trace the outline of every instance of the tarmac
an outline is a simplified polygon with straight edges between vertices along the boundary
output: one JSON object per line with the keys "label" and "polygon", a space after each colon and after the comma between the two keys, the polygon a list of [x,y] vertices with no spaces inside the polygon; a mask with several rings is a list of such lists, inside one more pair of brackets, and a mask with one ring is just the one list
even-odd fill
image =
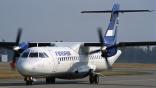
{"label": "tarmac", "polygon": [[156,88],[156,70],[146,70],[146,71],[151,73],[152,74],[139,75],[123,76],[112,76],[100,77],[100,81],[99,84],[89,84],[88,79],[88,77],[84,78],[85,79],[71,80],[66,80],[56,79],[56,84],[47,84],[45,83],[45,79],[40,79],[33,83],[35,84],[28,86],[26,86],[24,81],[21,78],[20,80],[16,79],[0,79],[0,88]]}

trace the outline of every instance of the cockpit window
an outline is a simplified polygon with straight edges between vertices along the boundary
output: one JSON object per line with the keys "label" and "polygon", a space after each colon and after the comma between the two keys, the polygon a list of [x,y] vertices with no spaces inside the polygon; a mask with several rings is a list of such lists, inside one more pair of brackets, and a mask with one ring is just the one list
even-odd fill
{"label": "cockpit window", "polygon": [[23,58],[48,58],[49,56],[44,52],[32,51],[28,50],[24,52],[21,54],[22,59]]}
{"label": "cockpit window", "polygon": [[29,53],[28,52],[24,52],[21,57],[26,58],[28,57]]}
{"label": "cockpit window", "polygon": [[38,58],[38,53],[32,52],[29,54],[29,57],[33,58],[37,57],[35,58]]}
{"label": "cockpit window", "polygon": [[47,58],[49,56],[45,53],[39,53],[39,57],[42,58]]}
{"label": "cockpit window", "polygon": [[47,57],[49,56],[45,53],[44,52],[45,57]]}
{"label": "cockpit window", "polygon": [[45,58],[44,54],[43,53],[39,53],[39,57],[41,58]]}

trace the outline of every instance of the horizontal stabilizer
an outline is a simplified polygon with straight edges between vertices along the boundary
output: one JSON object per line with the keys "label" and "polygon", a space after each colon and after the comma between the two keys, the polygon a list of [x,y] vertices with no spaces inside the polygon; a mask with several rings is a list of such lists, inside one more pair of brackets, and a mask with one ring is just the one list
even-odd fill
{"label": "horizontal stabilizer", "polygon": [[80,13],[111,13],[113,11],[111,10],[108,10],[104,11],[83,11]]}
{"label": "horizontal stabilizer", "polygon": [[105,10],[107,11],[83,11],[80,13],[108,13],[117,12],[122,13],[135,12],[153,12],[155,10],[119,10],[115,11],[109,10]]}

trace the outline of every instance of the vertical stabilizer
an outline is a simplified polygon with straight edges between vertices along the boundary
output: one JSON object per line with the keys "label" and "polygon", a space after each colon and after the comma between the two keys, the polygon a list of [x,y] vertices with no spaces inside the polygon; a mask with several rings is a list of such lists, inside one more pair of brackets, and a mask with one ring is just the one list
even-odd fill
{"label": "vertical stabilizer", "polygon": [[[116,44],[117,38],[117,30],[119,23],[118,19],[119,21],[119,14],[118,9],[119,11],[120,5],[118,4],[114,4],[112,10],[110,21],[109,25],[104,36],[104,44],[108,47],[110,47]],[[107,50],[107,53],[108,51],[107,56],[110,57],[116,54],[117,50],[117,48],[115,47],[113,47]]]}
{"label": "vertical stabilizer", "polygon": [[119,15],[118,11],[120,6],[118,5],[120,4],[114,4],[112,10],[110,21],[109,25],[104,36],[104,42],[107,46],[111,46],[116,44],[117,36],[117,30],[119,22],[118,19],[119,21]]}

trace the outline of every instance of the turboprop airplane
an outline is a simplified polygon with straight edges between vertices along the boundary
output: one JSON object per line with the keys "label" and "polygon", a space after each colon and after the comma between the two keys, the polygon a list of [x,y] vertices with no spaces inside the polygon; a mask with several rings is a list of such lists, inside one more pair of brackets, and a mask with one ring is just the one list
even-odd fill
{"label": "turboprop airplane", "polygon": [[[118,58],[121,54],[121,50],[118,49],[118,47],[135,46],[156,45],[156,42],[123,42],[117,43],[117,29],[119,24],[118,19],[119,21],[119,13],[136,12],[152,12],[149,10],[120,10],[119,8],[119,4],[114,4],[112,10],[100,11],[84,11],[81,13],[111,13],[110,23],[106,32],[103,36],[103,34],[101,29],[98,30],[99,39],[99,43],[95,43],[73,42],[55,42],[47,43],[37,42],[39,43],[27,42],[20,43],[19,44],[22,31],[21,29],[19,30],[17,35],[16,42],[0,42],[0,47],[4,47],[10,49],[14,51],[14,57],[11,65],[13,68],[16,62],[16,67],[18,72],[23,76],[26,83],[26,85],[32,85],[33,83],[33,79],[36,78],[46,78],[46,83],[49,84],[54,84],[56,78],[65,79],[78,79],[83,78],[89,76],[89,80],[90,84],[98,84],[99,82],[99,76],[102,76],[101,72],[108,69],[111,69],[113,64]],[[18,60],[16,60],[16,57],[18,57]]]}

